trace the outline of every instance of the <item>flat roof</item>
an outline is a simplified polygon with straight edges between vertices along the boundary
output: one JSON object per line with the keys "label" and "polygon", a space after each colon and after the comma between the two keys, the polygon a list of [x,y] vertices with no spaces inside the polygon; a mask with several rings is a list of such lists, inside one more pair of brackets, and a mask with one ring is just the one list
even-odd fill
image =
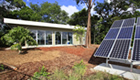
{"label": "flat roof", "polygon": [[[16,19],[4,18],[4,23],[10,24],[23,25],[33,26],[37,26],[38,28],[38,26],[43,27],[45,27],[48,28],[46,27],[51,28],[55,28],[68,29],[74,29],[74,26],[61,24],[52,23],[40,22],[32,21],[22,20]],[[86,27],[85,30],[87,29]]]}

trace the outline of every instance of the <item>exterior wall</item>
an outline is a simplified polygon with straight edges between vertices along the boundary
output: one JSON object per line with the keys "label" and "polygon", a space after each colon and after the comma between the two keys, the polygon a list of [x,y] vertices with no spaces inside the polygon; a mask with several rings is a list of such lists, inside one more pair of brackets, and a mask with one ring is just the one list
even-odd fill
{"label": "exterior wall", "polygon": [[55,46],[55,32],[53,30],[52,37],[52,45]]}
{"label": "exterior wall", "polygon": [[[28,29],[35,30],[43,30],[52,31],[52,46],[55,46],[55,33],[56,31],[65,32],[72,32],[74,34],[72,35],[73,41],[73,45],[80,45],[80,42],[76,40],[74,33],[72,30],[73,29],[66,29],[54,28],[50,28],[46,27],[48,28],[42,27],[37,27],[31,26],[19,25]],[[12,25],[15,26],[17,25]],[[70,43],[69,45],[71,45]],[[62,43],[62,45],[63,45],[63,44]]]}
{"label": "exterior wall", "polygon": [[77,41],[75,37],[77,36],[74,34],[73,35],[73,44],[76,45],[80,45],[80,41]]}

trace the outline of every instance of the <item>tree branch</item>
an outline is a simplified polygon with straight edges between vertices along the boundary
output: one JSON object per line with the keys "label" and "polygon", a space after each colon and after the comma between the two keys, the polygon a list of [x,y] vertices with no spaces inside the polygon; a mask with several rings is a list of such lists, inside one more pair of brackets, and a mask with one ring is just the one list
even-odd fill
{"label": "tree branch", "polygon": [[92,8],[95,2],[95,0],[94,0],[91,6],[91,8]]}
{"label": "tree branch", "polygon": [[85,0],[84,1],[87,7],[89,6]]}

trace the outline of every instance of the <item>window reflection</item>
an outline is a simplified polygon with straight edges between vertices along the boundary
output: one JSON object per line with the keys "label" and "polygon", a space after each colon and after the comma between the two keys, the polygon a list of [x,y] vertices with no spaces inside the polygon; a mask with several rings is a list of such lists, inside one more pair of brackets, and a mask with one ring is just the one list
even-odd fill
{"label": "window reflection", "polygon": [[55,39],[55,43],[57,44],[61,44],[61,33],[60,32],[56,32]]}
{"label": "window reflection", "polygon": [[69,33],[65,32],[62,32],[62,44],[67,44],[67,34]]}
{"label": "window reflection", "polygon": [[46,31],[46,45],[51,45],[52,43],[52,32],[50,31]]}
{"label": "window reflection", "polygon": [[34,38],[32,39],[36,40],[36,30],[31,30],[31,34],[30,35]]}
{"label": "window reflection", "polygon": [[68,44],[73,44],[72,37],[72,32],[68,32]]}
{"label": "window reflection", "polygon": [[38,45],[44,45],[45,43],[44,31],[40,31],[39,29],[38,34]]}

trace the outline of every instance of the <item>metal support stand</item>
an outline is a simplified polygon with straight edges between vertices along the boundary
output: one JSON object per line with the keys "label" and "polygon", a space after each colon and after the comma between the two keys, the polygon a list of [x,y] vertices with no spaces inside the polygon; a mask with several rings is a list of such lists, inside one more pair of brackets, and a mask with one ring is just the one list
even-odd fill
{"label": "metal support stand", "polygon": [[133,72],[133,61],[131,61],[131,65],[130,68],[131,66],[130,72]]}
{"label": "metal support stand", "polygon": [[107,57],[106,59],[106,65],[108,68],[108,63],[109,59]]}
{"label": "metal support stand", "polygon": [[[133,61],[131,60],[130,71],[131,72],[133,72]],[[132,59],[133,48],[131,46],[130,50],[131,48],[131,59]]]}

